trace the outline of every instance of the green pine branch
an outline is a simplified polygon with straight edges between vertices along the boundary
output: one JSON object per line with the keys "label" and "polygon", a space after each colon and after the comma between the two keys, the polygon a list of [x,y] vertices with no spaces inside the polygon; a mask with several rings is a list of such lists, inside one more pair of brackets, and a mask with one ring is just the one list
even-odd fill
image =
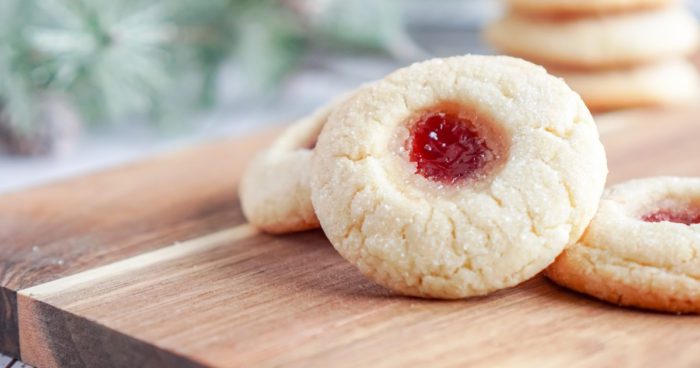
{"label": "green pine branch", "polygon": [[117,121],[130,116],[150,116],[155,122],[170,109],[188,110],[215,105],[219,73],[223,65],[234,61],[243,69],[253,89],[273,86],[295,66],[308,43],[321,41],[335,45],[353,45],[377,49],[391,49],[390,43],[401,34],[400,20],[392,1],[296,0],[120,0],[1,0],[0,9],[0,124],[13,130],[30,132],[41,126],[42,122],[35,108],[37,100],[48,94],[60,94],[73,104],[87,123]]}

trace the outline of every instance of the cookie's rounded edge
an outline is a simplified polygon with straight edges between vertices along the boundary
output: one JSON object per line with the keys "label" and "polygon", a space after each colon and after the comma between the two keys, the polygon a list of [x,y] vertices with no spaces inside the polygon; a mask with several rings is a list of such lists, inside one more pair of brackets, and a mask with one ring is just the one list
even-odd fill
{"label": "cookie's rounded edge", "polygon": [[700,313],[700,296],[680,297],[671,291],[664,288],[653,291],[645,290],[617,279],[611,279],[598,273],[592,272],[589,268],[582,266],[582,262],[591,262],[580,254],[565,251],[552,265],[545,270],[545,276],[560,286],[576,291],[615,305],[671,313],[689,313],[696,314]]}
{"label": "cookie's rounded edge", "polygon": [[[692,191],[692,201],[700,201],[700,178],[657,177],[630,181],[609,188],[601,202],[601,208],[584,235],[576,244],[567,248],[545,272],[546,276],[557,284],[617,305],[674,313],[700,313],[700,258],[700,225],[690,226],[668,222],[650,223],[641,220],[640,216],[655,203]],[[644,195],[652,195],[650,199]]]}
{"label": "cookie's rounded edge", "polygon": [[571,88],[580,94],[589,109],[598,112],[635,107],[674,106],[687,105],[700,100],[700,75],[695,65],[685,59],[676,58],[654,63],[627,68],[599,71],[571,71],[554,68],[547,68],[551,73],[564,79]]}
{"label": "cookie's rounded edge", "polygon": [[561,0],[508,0],[509,7],[514,12],[530,16],[565,17],[573,17],[592,16],[616,13],[629,12],[646,11],[675,5],[681,2],[678,0],[589,0],[585,1],[575,0],[571,1]]}
{"label": "cookie's rounded edge", "polygon": [[549,65],[564,69],[594,70],[626,68],[640,64],[655,62],[671,57],[688,56],[697,50],[700,45],[700,30],[697,20],[689,11],[673,7],[654,11],[616,14],[594,17],[559,20],[535,19],[514,14],[510,14],[490,24],[484,31],[485,40],[494,47],[506,53],[544,65]]}
{"label": "cookie's rounded edge", "polygon": [[309,175],[313,146],[333,108],[347,99],[348,95],[343,96],[316,110],[310,115],[292,124],[273,142],[269,148],[259,153],[248,166],[239,184],[239,196],[244,215],[252,225],[266,232],[278,234],[302,231],[318,228],[320,225],[313,209],[310,199]]}

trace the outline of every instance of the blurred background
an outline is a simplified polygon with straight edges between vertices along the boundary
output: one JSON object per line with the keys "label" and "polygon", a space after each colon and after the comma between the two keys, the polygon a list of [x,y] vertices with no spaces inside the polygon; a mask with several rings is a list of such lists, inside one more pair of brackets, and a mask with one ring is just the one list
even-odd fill
{"label": "blurred background", "polygon": [[[0,193],[133,160],[143,156],[222,137],[238,135],[295,120],[339,94],[411,62],[432,57],[473,53],[484,54],[495,53],[483,44],[479,30],[504,12],[502,4],[494,0],[147,0],[1,0],[0,5]],[[700,1],[691,0],[688,5],[698,14]]]}

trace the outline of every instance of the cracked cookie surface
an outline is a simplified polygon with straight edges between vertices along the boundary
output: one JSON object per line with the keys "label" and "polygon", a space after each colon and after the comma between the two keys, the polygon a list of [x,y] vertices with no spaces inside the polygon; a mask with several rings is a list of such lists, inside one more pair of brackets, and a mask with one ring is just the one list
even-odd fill
{"label": "cracked cookie surface", "polygon": [[319,227],[319,223],[311,204],[309,180],[312,153],[318,136],[333,108],[349,96],[343,96],[320,108],[308,116],[292,124],[274,141],[270,147],[257,155],[249,165],[240,182],[239,195],[243,212],[250,223],[263,231],[271,233],[286,233],[307,230]]}
{"label": "cracked cookie surface", "polygon": [[511,14],[489,26],[486,32],[486,37],[491,44],[509,54],[537,62],[541,64],[562,67],[587,69],[596,68],[617,68],[655,61],[670,57],[689,55],[698,48],[699,38],[697,21],[689,11],[674,7],[669,9],[608,15],[588,18],[560,19],[540,19],[523,17],[516,14]]}
{"label": "cracked cookie surface", "polygon": [[611,187],[606,191],[597,213],[583,237],[577,243],[566,250],[546,272],[547,276],[558,284],[615,304],[668,312],[689,313],[700,313],[700,216],[700,178],[659,177],[632,181]]}
{"label": "cracked cookie surface", "polygon": [[[372,280],[399,293],[421,297],[458,298],[484,294],[515,285],[535,275],[549,265],[566,246],[579,238],[595,212],[607,173],[606,159],[593,119],[580,98],[560,80],[547,74],[543,68],[515,58],[504,57],[465,56],[426,61],[401,69],[370,85],[333,111],[320,136],[313,160],[311,183],[313,204],[325,233],[338,252]],[[425,113],[460,116],[472,123],[485,145],[464,145],[460,148],[474,154],[468,147],[493,150],[486,163],[477,165],[476,174],[446,182],[422,173],[411,158],[413,126]],[[459,111],[442,111],[446,106],[457,106]]]}

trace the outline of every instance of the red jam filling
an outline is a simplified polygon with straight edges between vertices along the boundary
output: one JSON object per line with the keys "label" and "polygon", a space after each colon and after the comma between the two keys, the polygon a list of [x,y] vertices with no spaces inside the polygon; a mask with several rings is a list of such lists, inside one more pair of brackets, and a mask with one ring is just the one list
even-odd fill
{"label": "red jam filling", "polygon": [[317,139],[314,139],[314,140],[307,144],[306,149],[311,150],[313,150],[315,147],[317,143]]}
{"label": "red jam filling", "polygon": [[416,163],[416,172],[426,178],[443,183],[451,184],[466,178],[475,178],[482,174],[486,165],[495,160],[497,156],[487,143],[486,139],[475,129],[473,121],[462,117],[455,113],[437,112],[433,112],[422,115],[411,127],[411,139],[409,137],[410,161]]}
{"label": "red jam filling", "polygon": [[662,209],[642,216],[642,220],[646,222],[656,223],[659,222],[670,222],[683,224],[687,225],[700,224],[700,209],[688,209],[685,211],[675,211],[666,209]]}

